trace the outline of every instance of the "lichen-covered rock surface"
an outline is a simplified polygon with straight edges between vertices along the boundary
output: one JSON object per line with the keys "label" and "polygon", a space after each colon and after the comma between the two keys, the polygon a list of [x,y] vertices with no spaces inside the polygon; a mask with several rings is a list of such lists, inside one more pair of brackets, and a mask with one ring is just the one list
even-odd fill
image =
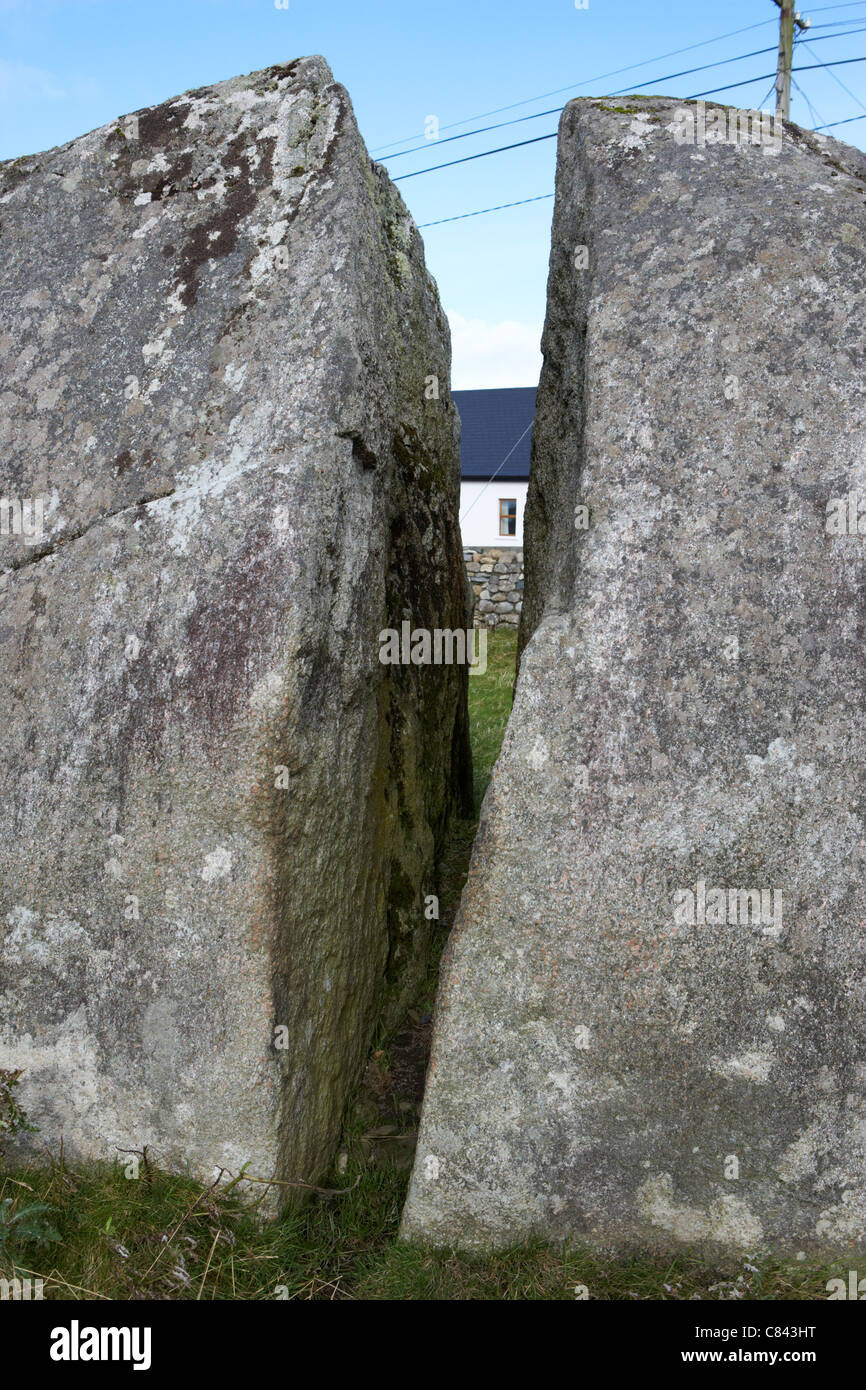
{"label": "lichen-covered rock surface", "polygon": [[[688,142],[675,104],[662,99],[570,103],[562,115],[548,305],[525,543],[527,573],[516,702],[491,787],[440,990],[422,1130],[402,1234],[443,1244],[502,1245],[531,1236],[584,1239],[601,1244],[862,1251],[866,1243],[866,635],[864,624],[866,533],[866,156],[787,124],[774,145],[718,139],[724,114],[706,111],[706,143]],[[854,495],[854,533],[841,533],[841,502]]]}
{"label": "lichen-covered rock surface", "polygon": [[156,1160],[209,1175],[217,1164],[291,1182],[315,1180],[332,1154],[347,1093],[359,1074],[376,1016],[394,1017],[425,965],[425,895],[436,892],[435,861],[450,813],[466,791],[465,669],[382,666],[377,633],[409,616],[416,626],[466,627],[467,591],[457,520],[459,473],[447,327],[415,227],[391,183],[365,153],[347,95],[318,57],[188,93],[47,153],[0,166],[0,487],[5,519],[0,545],[0,704],[4,719],[0,795],[0,1066],[24,1068],[22,1101],[43,1140],[91,1157],[148,1144]]}

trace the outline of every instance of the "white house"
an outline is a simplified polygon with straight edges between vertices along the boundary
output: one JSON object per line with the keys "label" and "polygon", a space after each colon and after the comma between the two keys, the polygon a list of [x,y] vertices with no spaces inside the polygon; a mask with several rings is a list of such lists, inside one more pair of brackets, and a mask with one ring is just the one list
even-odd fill
{"label": "white house", "polygon": [[522,547],[524,514],[528,484],[532,427],[535,413],[536,387],[453,391],[452,395],[462,423],[460,524],[464,549]]}

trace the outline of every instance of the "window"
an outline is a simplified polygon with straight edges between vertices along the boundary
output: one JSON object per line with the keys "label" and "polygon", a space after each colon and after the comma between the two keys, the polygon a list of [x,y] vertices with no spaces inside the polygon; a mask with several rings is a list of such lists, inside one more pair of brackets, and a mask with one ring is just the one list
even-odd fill
{"label": "window", "polygon": [[499,536],[516,536],[516,526],[517,504],[516,499],[499,499]]}

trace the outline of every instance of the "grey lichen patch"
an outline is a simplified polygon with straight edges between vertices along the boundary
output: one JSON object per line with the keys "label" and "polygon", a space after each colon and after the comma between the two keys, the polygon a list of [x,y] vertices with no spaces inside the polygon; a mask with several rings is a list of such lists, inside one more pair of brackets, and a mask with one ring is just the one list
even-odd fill
{"label": "grey lichen patch", "polygon": [[764,1233],[762,1224],[741,1197],[721,1190],[705,1210],[675,1202],[671,1174],[663,1173],[646,1180],[636,1193],[636,1206],[640,1217],[673,1236],[680,1242],[690,1245],[714,1244],[747,1252],[760,1249]]}

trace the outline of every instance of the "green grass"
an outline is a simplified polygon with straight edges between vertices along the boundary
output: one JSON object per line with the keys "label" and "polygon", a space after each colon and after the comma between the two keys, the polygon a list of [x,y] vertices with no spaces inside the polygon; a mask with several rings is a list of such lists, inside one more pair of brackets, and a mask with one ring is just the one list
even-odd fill
{"label": "green grass", "polygon": [[372,1164],[357,1152],[338,1181],[343,1194],[317,1200],[275,1222],[260,1220],[255,1207],[240,1201],[236,1191],[203,1188],[192,1180],[152,1169],[135,1180],[125,1178],[121,1165],[30,1167],[0,1176],[0,1199],[49,1202],[61,1241],[49,1253],[24,1246],[15,1253],[18,1275],[43,1278],[46,1299],[183,1300],[301,1300],[572,1301],[579,1297],[614,1300],[824,1299],[826,1280],[841,1271],[769,1260],[730,1260],[715,1266],[685,1252],[673,1259],[646,1256],[612,1259],[578,1247],[559,1251],[539,1244],[484,1257],[422,1249],[395,1241],[408,1173],[385,1161]]}
{"label": "green grass", "polygon": [[469,681],[469,708],[474,774],[474,789],[475,812],[477,817],[501,745],[511,708],[517,648],[517,628],[499,628],[488,632],[487,670],[484,676],[471,677]]}
{"label": "green grass", "polygon": [[[138,1178],[125,1177],[125,1163],[68,1166],[58,1154],[48,1164],[0,1165],[0,1209],[7,1217],[5,1241],[0,1238],[0,1277],[43,1278],[46,1299],[249,1300],[283,1298],[299,1300],[571,1301],[580,1296],[609,1300],[824,1299],[827,1279],[847,1271],[764,1259],[729,1259],[715,1266],[685,1251],[674,1259],[648,1255],[614,1259],[577,1247],[561,1250],[538,1244],[484,1257],[408,1246],[395,1239],[408,1181],[418,1108],[412,1085],[419,1091],[419,1042],[428,1028],[437,975],[433,964],[418,1003],[393,1039],[378,1039],[363,1082],[347,1114],[337,1167],[324,1182],[334,1195],[317,1195],[276,1222],[261,1216],[262,1187],[223,1180],[215,1189],[158,1168],[158,1154],[139,1164]],[[486,790],[510,712],[517,632],[502,628],[489,634],[487,673],[469,681],[476,817]],[[455,913],[468,866],[476,822],[457,823],[441,869],[442,945]],[[45,1202],[51,1211],[39,1215],[60,1240],[29,1240],[24,1208]]]}

